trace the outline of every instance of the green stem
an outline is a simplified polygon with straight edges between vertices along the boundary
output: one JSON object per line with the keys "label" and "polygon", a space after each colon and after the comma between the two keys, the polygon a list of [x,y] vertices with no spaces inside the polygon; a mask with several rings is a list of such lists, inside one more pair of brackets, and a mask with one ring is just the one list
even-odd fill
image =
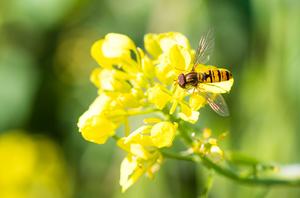
{"label": "green stem", "polygon": [[113,139],[117,141],[121,138],[119,136],[115,134],[115,135],[112,136]]}
{"label": "green stem", "polygon": [[124,123],[124,128],[126,138],[128,135],[129,137],[130,131],[130,127],[128,118],[125,118]]}
{"label": "green stem", "polygon": [[180,154],[168,151],[160,150],[161,154],[162,153],[164,157],[173,159],[180,160],[195,162],[199,162],[200,161],[198,157],[193,155],[180,155]]}
{"label": "green stem", "polygon": [[254,177],[245,177],[234,171],[228,168],[218,164],[212,161],[212,160],[205,156],[201,156],[199,155],[201,158],[205,166],[212,168],[218,173],[229,178],[246,184],[261,185],[267,185],[265,186],[274,185],[283,185],[296,186],[300,186],[300,178],[280,178],[272,177],[274,178]]}
{"label": "green stem", "polygon": [[161,150],[161,154],[162,153],[164,157],[172,159],[188,161],[199,163],[203,162],[203,165],[214,170],[215,171],[220,174],[231,179],[247,184],[258,185],[267,185],[265,186],[274,185],[285,185],[296,186],[300,186],[300,178],[293,179],[289,178],[269,178],[257,177],[259,176],[254,177],[248,176],[246,177],[238,173],[231,169],[218,164],[212,161],[212,160],[205,156],[200,155],[183,155],[176,153],[175,153],[168,151]]}
{"label": "green stem", "polygon": [[200,198],[207,198],[210,190],[212,188],[214,176],[214,170],[210,169],[207,176],[204,188],[201,194],[200,193]]}
{"label": "green stem", "polygon": [[[267,186],[274,185],[298,186],[299,188],[300,184],[300,178],[288,178],[290,177],[281,178],[278,176],[268,177],[258,176],[252,177],[254,176],[246,176],[242,175],[234,170],[217,163],[216,163],[206,156],[198,154],[195,154],[199,157],[200,157],[203,164],[203,165],[214,170],[221,175],[222,175],[233,180],[243,183],[253,185],[263,185]],[[186,144],[190,147],[191,147],[193,142],[186,129],[179,129],[180,134],[181,134],[184,139]],[[178,159],[181,157],[177,157]]]}

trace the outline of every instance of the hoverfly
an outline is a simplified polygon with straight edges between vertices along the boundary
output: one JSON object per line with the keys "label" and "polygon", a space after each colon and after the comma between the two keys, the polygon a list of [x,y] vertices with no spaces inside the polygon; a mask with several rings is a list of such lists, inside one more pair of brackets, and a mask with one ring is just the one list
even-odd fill
{"label": "hoverfly", "polygon": [[218,68],[211,66],[203,65],[208,61],[210,53],[213,47],[213,40],[210,30],[207,34],[201,37],[198,46],[193,63],[193,66],[191,71],[187,73],[181,73],[178,77],[177,82],[180,87],[189,90],[193,89],[192,93],[197,93],[204,97],[211,108],[218,114],[222,116],[229,116],[229,111],[226,103],[223,97],[220,93],[225,93],[229,91],[233,83],[232,73],[226,69]]}

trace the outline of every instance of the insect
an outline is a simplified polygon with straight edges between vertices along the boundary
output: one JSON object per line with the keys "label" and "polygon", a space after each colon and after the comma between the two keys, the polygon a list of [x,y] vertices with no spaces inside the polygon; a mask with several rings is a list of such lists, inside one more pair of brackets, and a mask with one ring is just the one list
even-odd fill
{"label": "insect", "polygon": [[[192,69],[189,73],[181,73],[178,77],[177,82],[180,87],[184,89],[191,90],[192,88],[192,93],[197,93],[203,96],[206,100],[210,107],[217,113],[222,116],[229,116],[229,111],[226,103],[221,93],[225,93],[229,91],[233,82],[233,77],[231,72],[226,69],[216,68],[216,67],[204,65],[208,60],[210,53],[213,47],[213,39],[210,31],[207,34],[201,37],[199,43],[195,56]],[[202,68],[196,68],[200,66]]]}

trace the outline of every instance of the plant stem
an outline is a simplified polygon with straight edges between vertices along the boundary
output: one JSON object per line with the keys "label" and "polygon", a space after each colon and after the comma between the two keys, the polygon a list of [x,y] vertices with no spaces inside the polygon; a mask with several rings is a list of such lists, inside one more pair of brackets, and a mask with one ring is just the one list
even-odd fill
{"label": "plant stem", "polygon": [[212,160],[205,156],[200,156],[204,165],[213,169],[220,174],[229,178],[246,184],[261,185],[267,185],[265,186],[274,185],[283,185],[296,186],[300,186],[300,178],[280,178],[272,177],[274,178],[255,177],[244,177],[238,173],[228,168],[224,167],[223,166],[213,162]]}
{"label": "plant stem", "polygon": [[203,165],[214,170],[215,171],[220,174],[231,179],[247,184],[258,185],[263,185],[267,186],[274,185],[283,185],[296,186],[300,186],[300,178],[293,179],[285,178],[286,179],[273,177],[274,178],[255,177],[243,176],[231,169],[218,164],[212,161],[212,160],[205,156],[199,154],[199,155],[196,154],[187,156],[172,152],[161,150],[161,154],[162,153],[164,157],[174,159],[187,161],[199,163],[203,162]]}
{"label": "plant stem", "polygon": [[[204,155],[196,154],[200,158],[203,163],[203,165],[214,170],[221,175],[222,175],[236,181],[247,184],[254,185],[263,185],[267,186],[274,185],[298,186],[299,188],[300,184],[300,177],[296,178],[290,178],[288,177],[282,178],[279,176],[276,177],[276,175],[272,177],[268,176],[269,177],[258,176],[252,177],[254,176],[244,176],[234,170],[217,163],[213,162],[210,158]],[[191,147],[193,142],[192,138],[188,134],[186,129],[179,129],[179,131],[185,142],[188,146],[189,147]],[[182,157],[176,156],[177,159],[180,159]],[[196,161],[194,162],[198,162],[200,161]]]}
{"label": "plant stem", "polygon": [[112,136],[112,138],[116,141],[117,141],[121,138],[119,136],[115,134],[115,135]]}
{"label": "plant stem", "polygon": [[174,159],[187,161],[196,162],[200,162],[200,160],[197,156],[191,155],[183,155],[176,153],[168,151],[161,150],[160,152],[162,153],[164,157]]}
{"label": "plant stem", "polygon": [[214,170],[210,169],[208,173],[204,187],[204,190],[201,192],[200,197],[201,198],[207,198],[210,190],[213,184],[214,174]]}

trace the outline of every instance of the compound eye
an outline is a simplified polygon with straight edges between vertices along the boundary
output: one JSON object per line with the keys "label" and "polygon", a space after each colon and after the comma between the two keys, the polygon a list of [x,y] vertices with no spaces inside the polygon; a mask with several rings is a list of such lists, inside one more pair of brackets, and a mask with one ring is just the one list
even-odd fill
{"label": "compound eye", "polygon": [[184,88],[186,83],[184,74],[180,74],[178,77],[178,83],[180,87]]}

